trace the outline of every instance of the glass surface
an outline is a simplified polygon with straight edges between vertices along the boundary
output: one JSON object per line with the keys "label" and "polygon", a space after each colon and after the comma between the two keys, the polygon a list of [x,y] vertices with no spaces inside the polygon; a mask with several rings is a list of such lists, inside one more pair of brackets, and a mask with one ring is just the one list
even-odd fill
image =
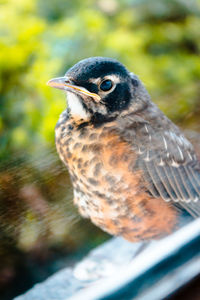
{"label": "glass surface", "polygon": [[198,150],[200,143],[200,63],[199,2],[179,0],[168,1],[106,0],[91,0],[81,1],[51,0],[47,1],[39,0],[0,0],[0,7],[0,211],[0,294],[2,300],[10,299],[28,289],[36,282],[41,281],[62,267],[73,264],[89,250],[106,240],[109,236],[97,228],[88,221],[81,218],[72,202],[72,189],[67,171],[59,159],[54,145],[54,128],[60,114],[66,107],[65,95],[60,91],[47,87],[46,82],[51,78],[64,75],[65,71],[81,59],[92,56],[106,56],[118,59],[131,71],[138,75],[149,91],[154,102],[177,124],[183,128],[187,136]]}

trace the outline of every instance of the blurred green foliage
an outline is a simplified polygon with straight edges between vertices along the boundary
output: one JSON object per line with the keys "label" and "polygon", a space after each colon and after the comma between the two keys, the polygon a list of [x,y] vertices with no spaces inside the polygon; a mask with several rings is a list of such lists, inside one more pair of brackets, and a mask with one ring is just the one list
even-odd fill
{"label": "blurred green foliage", "polygon": [[[200,2],[193,0],[158,0],[71,0],[0,0],[0,161],[0,227],[1,231],[0,248],[0,260],[3,260],[11,240],[15,248],[23,252],[31,252],[39,243],[40,252],[58,243],[61,249],[70,244],[74,250],[86,240],[94,245],[106,237],[86,221],[80,221],[71,202],[72,194],[68,176],[57,157],[54,144],[54,127],[60,114],[66,106],[65,96],[59,91],[53,90],[45,85],[51,77],[62,76],[68,68],[81,59],[92,56],[106,56],[113,57],[121,61],[133,72],[139,75],[151,94],[153,99],[168,116],[181,125],[200,130],[199,124],[200,104]],[[95,237],[95,243],[90,240]]]}

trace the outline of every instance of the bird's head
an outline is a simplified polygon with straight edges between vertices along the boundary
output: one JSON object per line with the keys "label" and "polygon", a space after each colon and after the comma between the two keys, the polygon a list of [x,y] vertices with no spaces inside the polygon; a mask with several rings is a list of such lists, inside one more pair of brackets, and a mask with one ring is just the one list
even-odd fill
{"label": "bird's head", "polygon": [[136,111],[149,99],[148,95],[144,87],[138,77],[126,69],[125,66],[116,60],[110,58],[100,57],[94,57],[86,59],[80,61],[67,71],[64,77],[55,78],[50,80],[47,84],[52,87],[66,91],[67,95],[68,108],[72,116],[85,120],[96,120],[99,122],[103,122],[115,118],[125,111],[129,110],[131,108]]}

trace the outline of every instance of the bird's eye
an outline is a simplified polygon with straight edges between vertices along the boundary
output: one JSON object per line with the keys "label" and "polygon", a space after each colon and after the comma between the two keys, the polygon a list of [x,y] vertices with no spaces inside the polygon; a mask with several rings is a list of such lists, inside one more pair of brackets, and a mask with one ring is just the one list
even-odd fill
{"label": "bird's eye", "polygon": [[108,80],[104,80],[100,85],[100,88],[101,90],[106,92],[107,91],[108,91],[112,88],[113,84],[111,80],[107,79]]}

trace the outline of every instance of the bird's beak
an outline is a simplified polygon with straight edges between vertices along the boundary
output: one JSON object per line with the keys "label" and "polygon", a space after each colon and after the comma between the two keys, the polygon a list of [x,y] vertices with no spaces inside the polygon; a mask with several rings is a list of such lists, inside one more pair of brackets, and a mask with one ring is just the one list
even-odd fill
{"label": "bird's beak", "polygon": [[47,82],[47,85],[51,87],[63,90],[78,94],[83,94],[87,96],[92,97],[94,100],[99,101],[101,100],[100,96],[98,94],[89,92],[88,90],[83,87],[75,85],[69,78],[65,76],[66,77],[62,77],[54,78],[52,79]]}

